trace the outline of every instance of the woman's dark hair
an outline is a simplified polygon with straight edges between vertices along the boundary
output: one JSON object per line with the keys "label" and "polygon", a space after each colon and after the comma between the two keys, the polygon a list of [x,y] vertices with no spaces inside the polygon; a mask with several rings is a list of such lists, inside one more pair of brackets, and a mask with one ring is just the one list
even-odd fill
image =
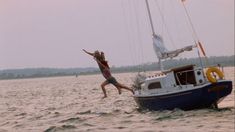
{"label": "woman's dark hair", "polygon": [[98,60],[101,60],[101,55],[99,51],[97,49],[94,53],[94,58]]}
{"label": "woman's dark hair", "polygon": [[101,58],[104,62],[105,61],[105,57],[104,52],[101,52]]}

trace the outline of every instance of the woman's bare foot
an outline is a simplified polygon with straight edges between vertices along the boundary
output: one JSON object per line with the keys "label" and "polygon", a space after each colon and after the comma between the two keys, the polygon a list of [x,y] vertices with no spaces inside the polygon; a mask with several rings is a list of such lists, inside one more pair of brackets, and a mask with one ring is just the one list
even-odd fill
{"label": "woman's bare foot", "polygon": [[134,95],[134,90],[131,89],[132,94]]}
{"label": "woman's bare foot", "polygon": [[122,92],[121,91],[121,88],[117,88],[118,90],[119,96]]}
{"label": "woman's bare foot", "polygon": [[106,94],[105,96],[102,97],[102,99],[107,98]]}

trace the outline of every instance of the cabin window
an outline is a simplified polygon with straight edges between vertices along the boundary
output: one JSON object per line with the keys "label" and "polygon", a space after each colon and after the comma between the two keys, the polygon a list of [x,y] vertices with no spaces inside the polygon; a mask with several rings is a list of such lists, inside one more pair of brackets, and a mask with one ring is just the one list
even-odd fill
{"label": "cabin window", "polygon": [[155,83],[151,83],[148,87],[148,89],[157,89],[161,88],[161,83],[159,82],[153,82]]}

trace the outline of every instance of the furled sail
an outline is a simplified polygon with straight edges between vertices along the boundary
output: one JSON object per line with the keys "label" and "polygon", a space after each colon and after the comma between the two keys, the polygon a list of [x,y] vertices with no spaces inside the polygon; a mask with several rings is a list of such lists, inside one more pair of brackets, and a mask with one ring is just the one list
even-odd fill
{"label": "furled sail", "polygon": [[156,54],[159,59],[164,58],[164,53],[168,52],[167,51],[167,50],[164,45],[164,41],[163,41],[162,37],[154,34],[153,37],[153,47]]}
{"label": "furled sail", "polygon": [[195,49],[196,45],[187,46],[183,48],[171,51],[169,51],[165,48],[164,43],[164,42],[161,36],[155,35],[153,35],[153,47],[156,54],[159,59],[164,59],[177,57],[179,54],[184,52],[185,51],[191,51],[194,47]]}

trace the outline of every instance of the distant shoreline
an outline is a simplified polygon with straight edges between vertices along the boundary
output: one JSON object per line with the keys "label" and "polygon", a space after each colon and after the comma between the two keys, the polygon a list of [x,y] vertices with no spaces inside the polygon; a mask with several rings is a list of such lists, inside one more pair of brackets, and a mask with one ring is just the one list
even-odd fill
{"label": "distant shoreline", "polygon": [[[0,80],[20,79],[39,78],[55,77],[72,76],[89,75],[100,74],[100,72],[98,68],[90,67],[86,68],[32,68],[18,69],[14,69],[0,70]],[[160,70],[158,62],[153,62],[155,63],[148,63],[140,65],[132,66],[115,67],[111,67],[111,71],[114,73],[126,73],[130,72],[151,71],[158,71]],[[186,59],[188,58],[185,58],[181,59],[177,59],[167,60],[163,62],[165,69],[169,69],[175,67],[186,65],[193,64],[200,66],[201,62],[200,62],[199,58],[194,58]],[[226,67],[233,67],[235,66],[234,61],[235,58],[233,54],[233,56],[210,57],[208,58],[209,64],[210,66],[214,66],[218,64],[221,64],[221,66]],[[206,63],[206,59],[202,57],[202,62],[205,66]]]}

